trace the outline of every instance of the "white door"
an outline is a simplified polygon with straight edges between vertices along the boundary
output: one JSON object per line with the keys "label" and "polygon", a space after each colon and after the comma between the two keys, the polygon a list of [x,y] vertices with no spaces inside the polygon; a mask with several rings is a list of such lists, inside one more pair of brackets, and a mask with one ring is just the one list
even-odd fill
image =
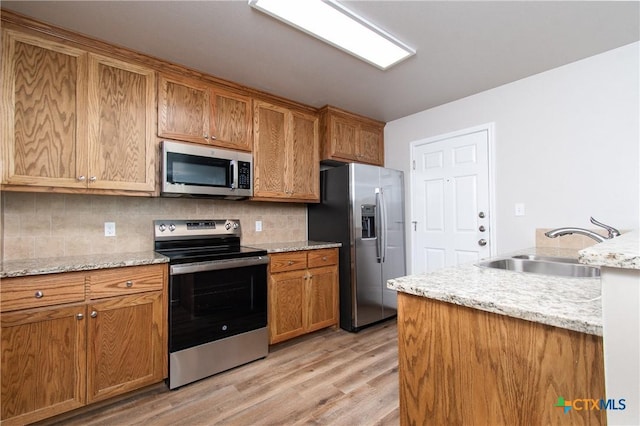
{"label": "white door", "polygon": [[491,253],[490,223],[489,150],[490,133],[492,129],[491,125],[414,142],[412,146],[412,220],[411,227],[413,254],[413,273],[431,272],[441,268],[475,262],[482,258],[490,257]]}

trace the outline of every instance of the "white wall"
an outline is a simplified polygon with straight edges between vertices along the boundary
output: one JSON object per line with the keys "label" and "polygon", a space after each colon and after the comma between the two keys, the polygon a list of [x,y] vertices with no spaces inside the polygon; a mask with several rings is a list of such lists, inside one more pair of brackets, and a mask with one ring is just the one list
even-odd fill
{"label": "white wall", "polygon": [[[385,130],[385,166],[405,171],[406,192],[410,194],[410,177],[409,162],[411,142],[491,122],[495,123],[495,193],[496,245],[498,253],[535,246],[535,228],[551,228],[563,226],[594,227],[588,221],[590,216],[621,229],[640,228],[640,69],[639,62],[640,42],[629,45],[453,102],[387,123]],[[525,203],[526,215],[521,217],[514,216],[514,203]],[[410,204],[406,202],[407,224],[411,221]]]}

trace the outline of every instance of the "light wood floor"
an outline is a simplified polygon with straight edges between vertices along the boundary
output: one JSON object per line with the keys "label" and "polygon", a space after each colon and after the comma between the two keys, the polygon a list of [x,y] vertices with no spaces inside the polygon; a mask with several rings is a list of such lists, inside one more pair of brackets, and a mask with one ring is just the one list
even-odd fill
{"label": "light wood floor", "polygon": [[396,321],[393,319],[355,333],[329,329],[271,347],[269,355],[265,358],[172,391],[163,384],[156,385],[117,401],[94,408],[87,407],[75,415],[55,418],[45,424],[84,425],[335,425],[387,425],[394,426],[399,424],[397,334]]}

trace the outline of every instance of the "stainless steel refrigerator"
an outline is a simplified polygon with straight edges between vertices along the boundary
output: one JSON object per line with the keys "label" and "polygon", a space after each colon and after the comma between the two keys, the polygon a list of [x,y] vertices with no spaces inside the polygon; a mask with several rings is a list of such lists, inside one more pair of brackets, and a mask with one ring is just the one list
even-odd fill
{"label": "stainless steel refrigerator", "polygon": [[308,205],[308,238],[312,240],[341,242],[343,246],[339,250],[340,306],[340,327],[349,331],[357,331],[361,328],[394,316],[397,312],[396,292],[386,288],[386,280],[406,275],[405,258],[404,196],[403,172],[375,166],[352,164],[321,170],[321,203]]}

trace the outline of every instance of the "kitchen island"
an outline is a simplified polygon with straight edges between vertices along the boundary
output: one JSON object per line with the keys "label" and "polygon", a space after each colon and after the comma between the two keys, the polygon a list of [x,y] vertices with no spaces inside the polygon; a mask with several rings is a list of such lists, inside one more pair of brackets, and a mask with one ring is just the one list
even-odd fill
{"label": "kitchen island", "polygon": [[[388,281],[388,287],[398,291],[398,327],[401,424],[515,424],[606,423],[604,410],[589,410],[590,401],[604,399],[604,384],[600,290],[600,278],[567,278],[484,268],[472,264],[431,273],[404,277]],[[554,249],[530,249],[525,253],[549,256],[577,257],[577,252]]]}

